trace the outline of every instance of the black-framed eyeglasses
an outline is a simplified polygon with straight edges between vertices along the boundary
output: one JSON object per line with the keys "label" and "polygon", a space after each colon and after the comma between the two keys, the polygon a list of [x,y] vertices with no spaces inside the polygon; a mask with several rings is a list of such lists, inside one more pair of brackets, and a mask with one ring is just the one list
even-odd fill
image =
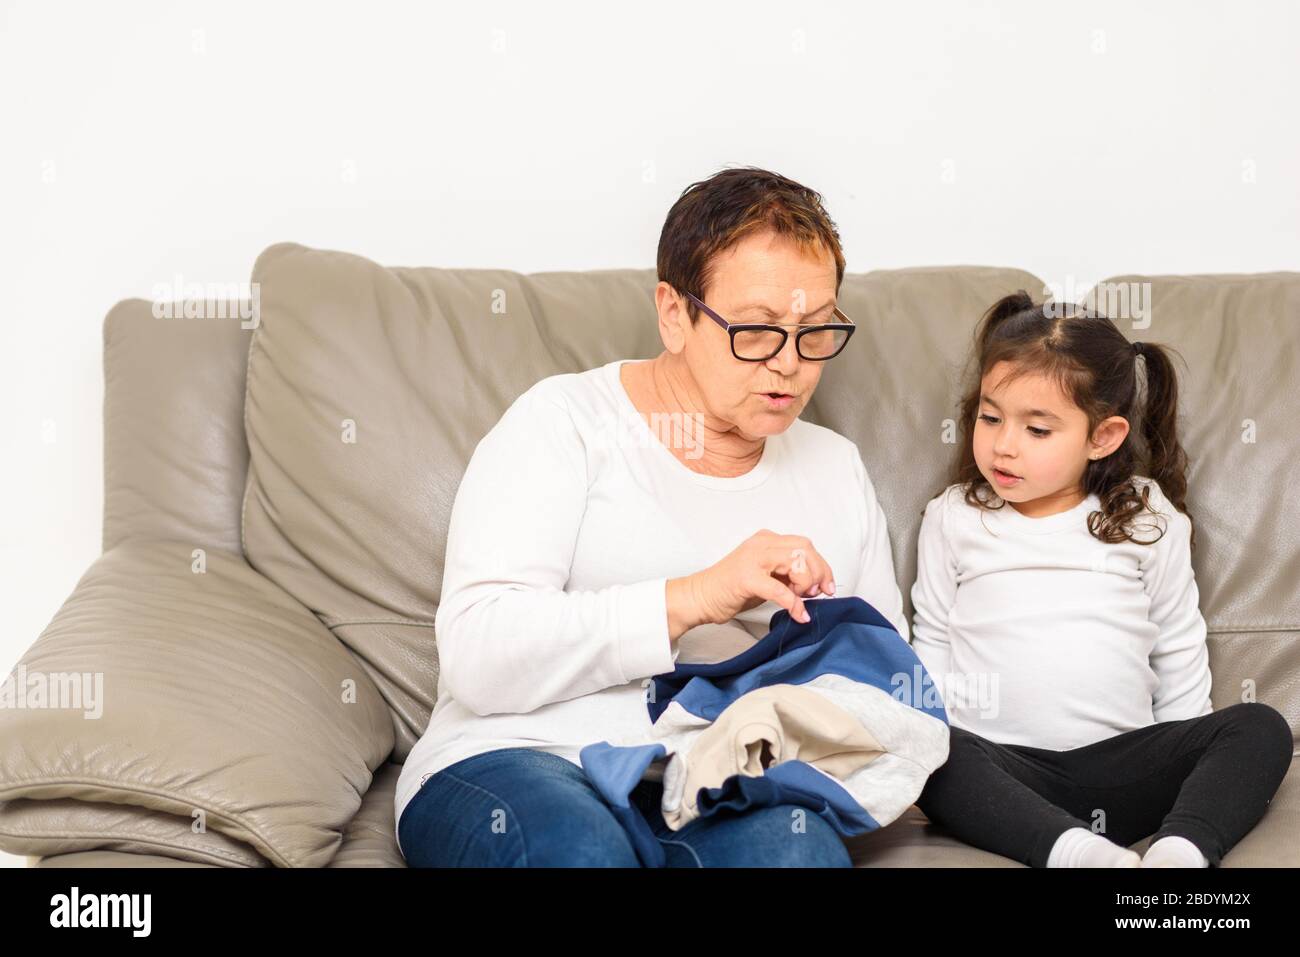
{"label": "black-framed eyeglasses", "polygon": [[835,305],[833,312],[840,322],[792,324],[730,323],[691,293],[684,294],[729,334],[733,356],[743,361],[765,361],[775,356],[783,349],[789,334],[786,328],[796,328],[796,350],[801,358],[811,361],[824,361],[834,357],[842,351],[857,325]]}

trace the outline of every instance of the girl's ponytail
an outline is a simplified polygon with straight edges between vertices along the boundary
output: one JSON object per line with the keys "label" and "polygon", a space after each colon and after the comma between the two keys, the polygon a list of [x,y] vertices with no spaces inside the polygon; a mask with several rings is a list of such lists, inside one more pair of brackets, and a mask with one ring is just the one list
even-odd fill
{"label": "girl's ponytail", "polygon": [[986,349],[993,334],[1008,318],[1035,310],[1035,304],[1027,292],[1022,289],[1003,297],[997,301],[987,310],[978,324],[975,333],[977,354],[982,354]]}
{"label": "girl's ponytail", "polygon": [[[1154,343],[1134,342],[1134,352],[1144,358],[1146,371],[1146,403],[1141,415],[1141,437],[1146,447],[1148,476],[1155,480],[1171,503],[1190,518],[1185,503],[1187,492],[1187,456],[1179,440],[1176,420],[1178,404],[1178,383],[1175,369],[1166,348]],[[1191,545],[1195,547],[1195,532],[1193,527]]]}

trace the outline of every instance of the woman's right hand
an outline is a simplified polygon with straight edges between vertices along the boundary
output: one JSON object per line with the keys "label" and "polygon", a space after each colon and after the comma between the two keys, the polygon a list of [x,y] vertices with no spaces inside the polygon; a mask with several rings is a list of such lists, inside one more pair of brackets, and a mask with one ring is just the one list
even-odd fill
{"label": "woman's right hand", "polygon": [[830,566],[805,536],[778,534],[763,528],[714,565],[692,575],[667,581],[667,596],[670,642],[691,628],[703,623],[726,623],[741,613],[770,600],[786,609],[796,621],[810,621],[802,599],[820,594],[834,595],[834,579]]}

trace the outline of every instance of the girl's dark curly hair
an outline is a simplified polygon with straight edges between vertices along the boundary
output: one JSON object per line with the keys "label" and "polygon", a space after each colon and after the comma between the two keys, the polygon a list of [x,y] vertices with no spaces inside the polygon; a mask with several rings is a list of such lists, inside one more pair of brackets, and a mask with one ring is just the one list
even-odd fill
{"label": "girl's dark curly hair", "polygon": [[[1090,534],[1106,543],[1140,541],[1132,536],[1131,521],[1149,505],[1149,489],[1132,482],[1134,474],[1144,474],[1155,480],[1170,502],[1191,519],[1185,504],[1187,457],[1177,435],[1178,380],[1168,347],[1152,343],[1130,343],[1108,318],[1075,304],[1051,302],[1035,303],[1024,289],[998,300],[982,317],[974,333],[973,380],[960,401],[960,445],[951,484],[961,484],[967,503],[987,510],[992,489],[974,461],[972,433],[979,408],[982,378],[1001,360],[1012,364],[1008,380],[1033,372],[1052,378],[1087,416],[1089,436],[1105,418],[1118,414],[1130,422],[1130,431],[1118,448],[1103,458],[1087,461],[1082,481],[1085,494],[1097,493],[1102,509],[1087,516]],[[1144,359],[1147,386],[1138,429],[1131,427],[1138,408],[1138,355]]]}

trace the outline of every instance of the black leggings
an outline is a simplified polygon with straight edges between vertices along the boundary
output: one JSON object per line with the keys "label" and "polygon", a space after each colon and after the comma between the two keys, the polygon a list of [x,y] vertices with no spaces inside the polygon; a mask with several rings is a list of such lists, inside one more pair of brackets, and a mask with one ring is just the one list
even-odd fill
{"label": "black leggings", "polygon": [[1086,827],[1127,848],[1145,837],[1181,836],[1194,843],[1215,868],[1227,852],[1256,825],[1286,775],[1295,746],[1287,720],[1275,709],[1260,702],[1245,702],[1198,717],[1154,724],[1064,752],[997,743],[952,726],[948,760],[930,776],[916,803],[925,816],[964,842],[1035,867],[1044,867],[1056,839],[1068,828]]}

